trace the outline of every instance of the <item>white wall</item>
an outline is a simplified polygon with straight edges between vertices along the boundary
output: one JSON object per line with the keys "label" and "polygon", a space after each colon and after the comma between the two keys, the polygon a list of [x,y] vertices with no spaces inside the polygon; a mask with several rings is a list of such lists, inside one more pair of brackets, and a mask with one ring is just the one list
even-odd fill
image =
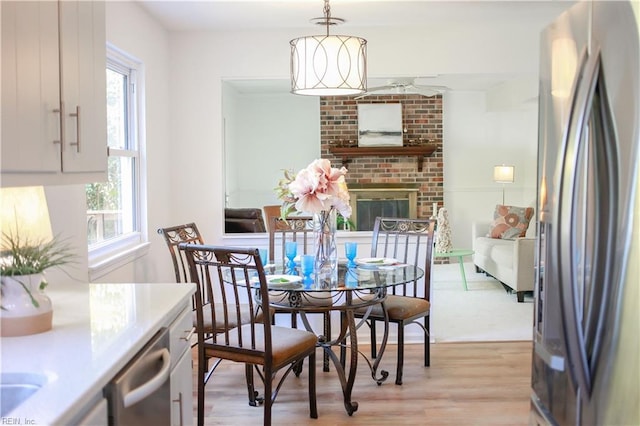
{"label": "white wall", "polygon": [[514,184],[505,184],[505,203],[518,206],[535,206],[537,150],[537,104],[525,103],[516,108],[504,111],[488,111],[487,106],[487,95],[479,92],[450,92],[445,95],[443,106],[443,136],[445,141],[443,145],[445,206],[448,212],[454,247],[472,248],[471,227],[474,220],[491,221],[496,204],[502,204],[502,186],[493,181],[493,166],[501,164],[515,165]]}
{"label": "white wall", "polygon": [[240,94],[224,85],[223,87],[223,116],[225,129],[223,147],[225,151],[226,205],[233,207],[261,207],[280,203],[274,189],[282,177],[284,169],[297,171],[307,166],[312,159],[320,156],[320,106],[318,97],[294,96],[287,94]]}
{"label": "white wall", "polygon": [[[139,59],[145,64],[147,182],[149,254],[103,277],[100,281],[165,281],[173,279],[162,239],[154,232],[158,227],[195,221],[209,243],[227,242],[223,237],[224,165],[221,79],[226,78],[289,78],[289,40],[307,32],[309,28],[253,32],[180,32],[168,34],[134,2],[107,2],[107,37],[110,42]],[[456,244],[469,245],[467,236],[458,236],[458,230],[470,229],[470,218],[491,214],[492,206],[501,194],[491,181],[491,170],[496,158],[496,148],[507,147],[516,136],[522,138],[523,145],[516,151],[505,149],[505,156],[498,161],[516,165],[516,183],[508,190],[507,197],[528,204],[535,172],[535,107],[500,114],[484,111],[482,95],[454,93],[447,93],[445,105],[445,204],[450,210]],[[376,28],[358,30],[358,34],[368,39],[369,77],[420,75],[439,73],[528,73],[537,76],[539,32],[547,21],[529,22],[523,15],[523,21],[458,24],[443,23],[437,26],[391,30]],[[48,188],[54,230],[72,237],[82,259],[73,274],[81,280],[87,280],[85,206],[83,186]],[[252,244],[257,244],[263,237],[253,236]],[[455,117],[463,117],[466,121],[451,123]]]}

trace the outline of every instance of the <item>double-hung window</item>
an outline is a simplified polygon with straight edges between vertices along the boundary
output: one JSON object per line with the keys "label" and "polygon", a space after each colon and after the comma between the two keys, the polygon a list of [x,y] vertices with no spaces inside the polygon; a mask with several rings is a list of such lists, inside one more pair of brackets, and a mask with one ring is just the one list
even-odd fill
{"label": "double-hung window", "polygon": [[108,178],[106,182],[86,184],[87,216],[87,234],[90,265],[115,257],[142,243],[143,218],[141,214],[141,155],[138,127],[139,122],[138,111],[138,64],[116,50],[108,47],[107,52],[106,82],[107,102],[108,170]]}

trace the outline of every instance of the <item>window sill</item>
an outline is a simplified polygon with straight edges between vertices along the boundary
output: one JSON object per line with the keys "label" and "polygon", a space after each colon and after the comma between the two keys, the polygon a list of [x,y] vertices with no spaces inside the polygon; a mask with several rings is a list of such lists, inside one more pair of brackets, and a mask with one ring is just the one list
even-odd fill
{"label": "window sill", "polygon": [[149,252],[150,246],[150,242],[145,242],[117,252],[112,255],[96,260],[90,259],[89,270],[89,281],[93,282],[97,279],[104,276],[145,255]]}

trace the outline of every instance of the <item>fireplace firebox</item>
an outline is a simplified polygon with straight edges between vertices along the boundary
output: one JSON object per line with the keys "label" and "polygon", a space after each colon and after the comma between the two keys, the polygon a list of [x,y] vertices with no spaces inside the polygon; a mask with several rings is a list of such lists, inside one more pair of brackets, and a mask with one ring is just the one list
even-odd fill
{"label": "fireplace firebox", "polygon": [[392,217],[417,218],[417,197],[419,189],[419,184],[414,184],[371,183],[373,184],[349,184],[350,200],[352,211],[351,221],[355,226],[355,230],[362,231],[368,231],[372,230],[376,217]]}

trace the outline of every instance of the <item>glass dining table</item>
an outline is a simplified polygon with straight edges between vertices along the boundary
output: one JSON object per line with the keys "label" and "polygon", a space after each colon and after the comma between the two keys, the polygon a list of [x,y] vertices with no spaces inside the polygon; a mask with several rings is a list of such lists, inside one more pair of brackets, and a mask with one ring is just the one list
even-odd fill
{"label": "glass dining table", "polygon": [[[388,340],[389,324],[385,309],[384,334],[375,359],[371,360],[358,350],[357,329],[364,324],[373,306],[384,302],[390,287],[420,279],[425,273],[420,267],[391,261],[377,264],[348,267],[340,261],[338,269],[338,285],[334,288],[327,288],[316,284],[312,274],[308,277],[302,277],[297,266],[292,269],[282,266],[266,265],[265,270],[271,306],[281,309],[287,309],[299,314],[306,329],[315,332],[307,318],[307,314],[337,311],[341,313],[340,333],[334,338],[322,334],[318,335],[318,346],[322,347],[333,363],[340,381],[347,413],[351,416],[358,408],[358,403],[352,400],[352,392],[357,370],[359,353],[366,360],[372,377],[378,385],[385,381],[389,373],[382,369],[378,375],[378,368]],[[348,364],[344,350],[339,358],[333,350],[334,347],[345,348],[350,352]],[[365,313],[357,324],[354,313]]]}

